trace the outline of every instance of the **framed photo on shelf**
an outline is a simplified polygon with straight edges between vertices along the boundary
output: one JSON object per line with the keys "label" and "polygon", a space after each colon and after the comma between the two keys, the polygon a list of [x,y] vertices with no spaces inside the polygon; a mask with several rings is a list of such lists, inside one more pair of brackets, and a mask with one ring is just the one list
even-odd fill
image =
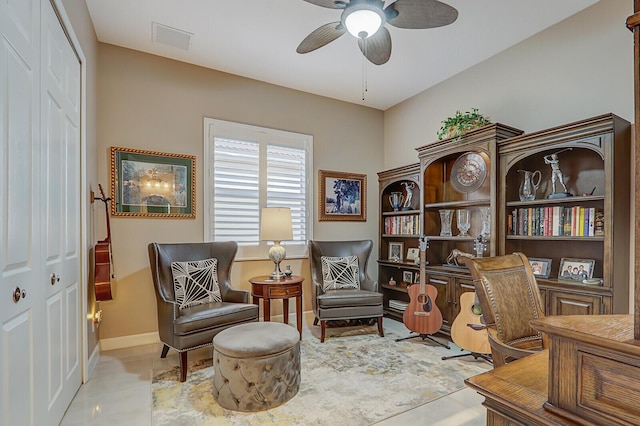
{"label": "framed photo on shelf", "polygon": [[586,259],[562,258],[560,263],[558,279],[567,280],[583,281],[583,280],[592,278],[595,261],[596,260]]}
{"label": "framed photo on shelf", "polygon": [[420,272],[415,272],[414,274],[414,278],[413,280],[414,284],[419,284],[420,282]]}
{"label": "framed photo on shelf", "polygon": [[419,249],[417,248],[408,248],[407,253],[406,260],[409,262],[415,262],[415,263],[419,262]]}
{"label": "framed photo on shelf", "polygon": [[403,271],[403,281],[408,284],[414,283],[413,282],[413,273],[410,271]]}
{"label": "framed photo on shelf", "polygon": [[195,156],[117,147],[111,147],[110,151],[111,155],[110,173],[111,179],[111,216],[175,218],[195,218],[195,187],[196,181]]}
{"label": "framed photo on shelf", "polygon": [[366,174],[361,174],[339,172],[323,170],[319,170],[319,221],[366,221]]}
{"label": "framed photo on shelf", "polygon": [[403,261],[403,251],[404,243],[400,242],[389,242],[388,259],[389,260],[399,262]]}
{"label": "framed photo on shelf", "polygon": [[528,258],[534,275],[541,278],[549,278],[552,263],[552,259],[544,258]]}

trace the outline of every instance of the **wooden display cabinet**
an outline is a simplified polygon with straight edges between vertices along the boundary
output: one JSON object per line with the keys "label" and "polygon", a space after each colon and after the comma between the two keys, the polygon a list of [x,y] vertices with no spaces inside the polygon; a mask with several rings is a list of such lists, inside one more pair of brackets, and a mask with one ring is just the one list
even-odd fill
{"label": "wooden display cabinet", "polygon": [[[422,179],[421,205],[423,210],[423,231],[428,241],[426,275],[428,284],[432,284],[438,291],[436,304],[443,315],[443,331],[448,332],[459,311],[459,295],[465,291],[473,291],[473,285],[467,269],[448,265],[446,260],[454,249],[475,254],[475,240],[482,230],[481,209],[489,211],[489,233],[483,255],[494,255],[496,251],[496,231],[497,141],[520,135],[523,131],[501,124],[494,124],[468,132],[465,136],[435,142],[417,149],[420,162],[420,171]],[[459,236],[456,218],[459,209],[469,210],[470,214],[470,226],[467,236]],[[454,210],[451,225],[451,236],[441,236],[442,227],[439,210]]]}
{"label": "wooden display cabinet", "polygon": [[[529,257],[551,259],[551,270],[548,278],[537,277],[539,287],[546,293],[546,313],[550,315],[571,314],[607,314],[628,312],[629,261],[630,237],[630,194],[631,164],[630,123],[612,114],[608,114],[498,142],[499,170],[499,254],[522,252]],[[558,279],[561,258],[595,260],[592,276],[603,280],[602,285],[588,285],[577,279],[569,280]],[[552,191],[552,169],[544,158],[556,152],[559,166],[568,190],[573,196],[562,198],[548,198]],[[532,201],[521,201],[520,188],[525,174],[521,170],[541,172],[540,185]],[[579,216],[599,213],[599,224],[591,224]],[[555,192],[565,191],[558,181]],[[579,218],[577,222],[570,219],[569,214]]]}
{"label": "wooden display cabinet", "polygon": [[[384,312],[389,316],[402,321],[403,310],[397,308],[399,302],[409,303],[407,288],[411,284],[403,280],[404,272],[411,272],[413,283],[415,274],[419,271],[419,266],[416,262],[407,260],[407,253],[410,248],[417,249],[419,245],[421,218],[420,201],[421,197],[419,163],[384,171],[378,173],[379,181],[379,196],[380,207],[378,273],[378,281],[380,290],[384,297]],[[390,243],[396,246],[400,245],[402,250],[402,258],[397,260],[391,259],[390,252]],[[403,196],[402,202],[397,211],[393,209],[390,198],[394,192]],[[388,285],[392,277],[395,281],[395,286]],[[389,306],[389,300],[393,300],[394,308]],[[406,197],[410,197],[409,203]]]}

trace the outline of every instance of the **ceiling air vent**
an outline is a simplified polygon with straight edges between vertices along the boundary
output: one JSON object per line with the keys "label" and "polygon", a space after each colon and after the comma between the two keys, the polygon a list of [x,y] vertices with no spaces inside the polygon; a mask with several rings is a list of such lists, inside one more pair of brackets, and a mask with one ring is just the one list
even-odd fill
{"label": "ceiling air vent", "polygon": [[162,44],[187,51],[189,48],[193,33],[191,33],[154,22],[152,22],[152,39],[154,43]]}

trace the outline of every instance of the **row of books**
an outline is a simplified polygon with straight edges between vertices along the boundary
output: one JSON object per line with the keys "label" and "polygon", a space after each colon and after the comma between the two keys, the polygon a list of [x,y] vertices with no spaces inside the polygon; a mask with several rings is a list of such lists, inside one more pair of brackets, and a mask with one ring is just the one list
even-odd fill
{"label": "row of books", "polygon": [[507,219],[508,229],[508,234],[520,236],[604,236],[604,215],[602,209],[582,206],[545,206],[514,209]]}
{"label": "row of books", "polygon": [[406,215],[404,216],[393,216],[385,217],[384,222],[384,233],[394,235],[419,235],[420,224],[418,215]]}

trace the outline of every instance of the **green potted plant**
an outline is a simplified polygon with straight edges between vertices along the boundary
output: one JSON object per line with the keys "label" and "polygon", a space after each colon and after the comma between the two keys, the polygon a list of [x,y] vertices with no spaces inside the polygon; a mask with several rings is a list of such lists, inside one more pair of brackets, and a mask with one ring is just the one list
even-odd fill
{"label": "green potted plant", "polygon": [[485,125],[492,124],[489,118],[479,113],[477,108],[473,108],[471,111],[467,111],[463,113],[457,110],[455,115],[442,121],[442,125],[437,134],[439,140],[455,137],[459,137],[474,129]]}

